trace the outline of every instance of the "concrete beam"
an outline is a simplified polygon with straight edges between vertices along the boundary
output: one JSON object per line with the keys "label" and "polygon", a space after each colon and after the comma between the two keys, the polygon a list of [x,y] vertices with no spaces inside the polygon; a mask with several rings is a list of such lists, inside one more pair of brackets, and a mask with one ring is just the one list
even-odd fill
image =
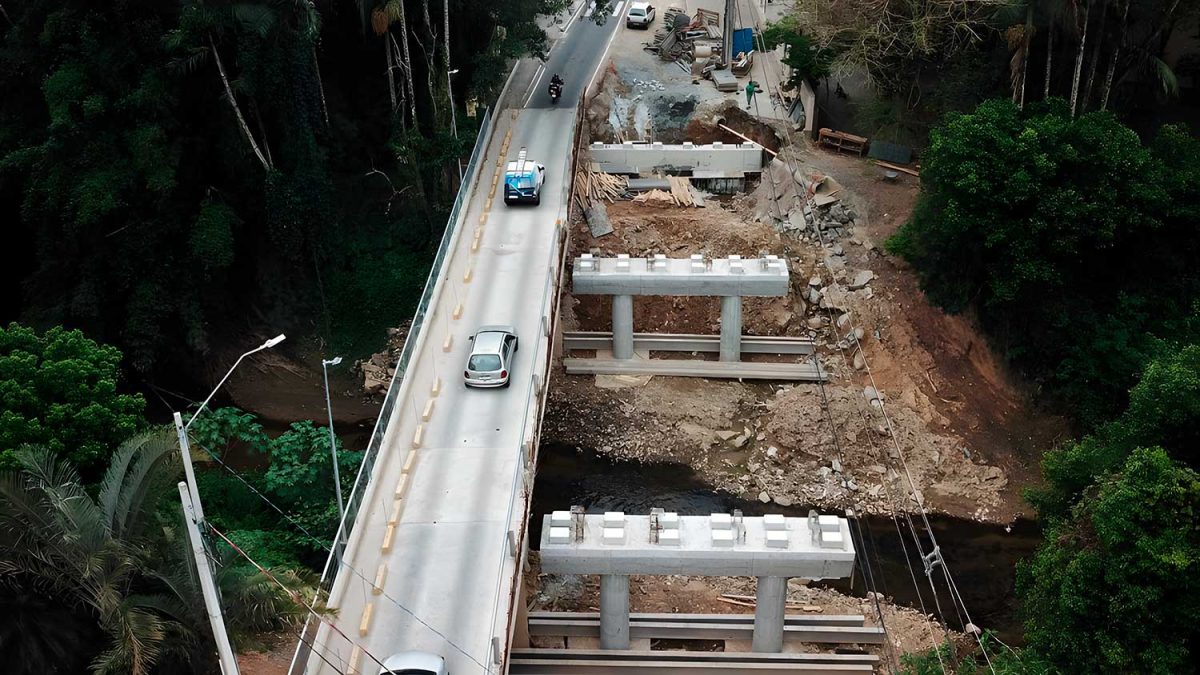
{"label": "concrete beam", "polygon": [[588,149],[591,161],[603,164],[612,164],[630,167],[639,172],[647,171],[661,167],[670,167],[682,170],[691,170],[761,172],[763,165],[763,153],[761,147],[753,143],[735,144],[716,143],[703,145],[692,144],[636,143],[631,142],[620,144],[593,143]]}
{"label": "concrete beam", "polygon": [[542,572],[552,574],[754,576],[800,577],[809,579],[846,578],[852,573],[855,554],[845,519],[825,515],[827,529],[818,529],[807,519],[776,516],[742,518],[742,531],[714,518],[720,515],[729,520],[728,513],[710,516],[677,516],[677,526],[663,526],[651,543],[650,516],[623,516],[624,523],[618,538],[611,524],[606,528],[603,515],[590,514],[583,517],[582,539],[578,541],[563,540],[547,514],[544,518],[540,551]]}
{"label": "concrete beam", "polygon": [[700,377],[714,379],[751,379],[810,382],[826,381],[828,377],[825,369],[818,370],[814,363],[775,363],[725,362],[690,360],[645,359],[633,360],[591,358],[564,358],[562,362],[567,374],[660,375],[682,377]]}
{"label": "concrete beam", "polygon": [[764,258],[744,259],[736,257],[703,260],[699,257],[684,259],[660,257],[652,259],[640,258],[595,258],[586,254],[574,260],[572,292],[577,295],[647,295],[777,297],[787,296],[790,291],[788,266],[785,260],[774,256]]}
{"label": "concrete beam", "polygon": [[[720,351],[720,335],[638,333],[633,333],[633,346],[635,350],[682,352],[701,352],[716,353]],[[815,345],[811,339],[788,336],[752,336],[742,335],[741,340],[741,353],[808,355],[814,353]],[[564,331],[562,335],[564,350],[612,350],[613,338],[611,332]]]}

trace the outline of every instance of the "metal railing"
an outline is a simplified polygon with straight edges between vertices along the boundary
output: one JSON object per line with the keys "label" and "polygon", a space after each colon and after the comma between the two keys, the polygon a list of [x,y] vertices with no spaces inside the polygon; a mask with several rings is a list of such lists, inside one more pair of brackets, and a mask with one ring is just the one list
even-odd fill
{"label": "metal railing", "polygon": [[[487,147],[493,128],[494,118],[491,109],[485,109],[482,121],[470,159],[463,172],[466,179],[459,187],[425,285],[399,356],[374,428],[350,494],[346,502],[344,518],[340,523],[318,585],[318,594],[327,596],[337,575],[348,540],[346,535],[354,524],[395,410],[418,339],[428,313],[438,281],[443,275],[448,252],[460,223],[467,199],[474,189],[477,181],[476,172]],[[289,673],[302,673],[309,649],[302,640],[293,658]],[[302,634],[309,641],[316,633],[317,622],[310,616],[306,622]]]}

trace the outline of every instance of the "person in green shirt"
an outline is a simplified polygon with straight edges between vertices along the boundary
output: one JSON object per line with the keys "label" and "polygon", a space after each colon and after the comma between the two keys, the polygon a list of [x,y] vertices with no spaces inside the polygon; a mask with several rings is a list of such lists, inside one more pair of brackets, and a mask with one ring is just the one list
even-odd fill
{"label": "person in green shirt", "polygon": [[747,103],[746,108],[750,110],[754,94],[760,90],[756,81],[750,79],[745,88]]}

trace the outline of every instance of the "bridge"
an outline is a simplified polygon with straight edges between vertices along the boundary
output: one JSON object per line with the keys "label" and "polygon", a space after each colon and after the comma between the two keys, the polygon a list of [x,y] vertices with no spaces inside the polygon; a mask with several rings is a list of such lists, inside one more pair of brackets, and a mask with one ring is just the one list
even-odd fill
{"label": "bridge", "polygon": [[[333,580],[327,605],[336,611],[327,624],[310,623],[291,670],[316,675],[378,672],[381,661],[397,651],[419,650],[442,654],[454,675],[502,672],[514,621],[532,482],[531,466],[536,450],[561,266],[577,118],[575,109],[621,21],[611,20],[601,27],[583,18],[583,6],[565,36],[554,46],[544,70],[535,75],[520,109],[499,110],[486,121],[464,186],[416,318],[371,445],[378,450],[364,461],[350,512],[325,575]],[[485,323],[514,325],[520,341],[509,389],[467,390],[460,381],[471,333]],[[503,163],[522,147],[548,170],[540,207],[503,205]],[[544,90],[551,72],[567,74],[561,103],[553,107]]]}

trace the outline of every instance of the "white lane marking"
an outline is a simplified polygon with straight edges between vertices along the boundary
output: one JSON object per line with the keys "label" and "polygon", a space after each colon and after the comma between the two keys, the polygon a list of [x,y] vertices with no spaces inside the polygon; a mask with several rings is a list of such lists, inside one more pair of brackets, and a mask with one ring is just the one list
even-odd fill
{"label": "white lane marking", "polygon": [[522,108],[526,108],[532,96],[536,92],[545,71],[545,64],[540,64],[532,84],[522,104]]}
{"label": "white lane marking", "polygon": [[578,18],[585,8],[585,3],[581,2],[578,8],[569,20],[562,30],[563,35],[565,38],[565,34]]}
{"label": "white lane marking", "polygon": [[612,16],[619,16],[622,12],[622,10],[627,0],[620,0],[614,2]]}

